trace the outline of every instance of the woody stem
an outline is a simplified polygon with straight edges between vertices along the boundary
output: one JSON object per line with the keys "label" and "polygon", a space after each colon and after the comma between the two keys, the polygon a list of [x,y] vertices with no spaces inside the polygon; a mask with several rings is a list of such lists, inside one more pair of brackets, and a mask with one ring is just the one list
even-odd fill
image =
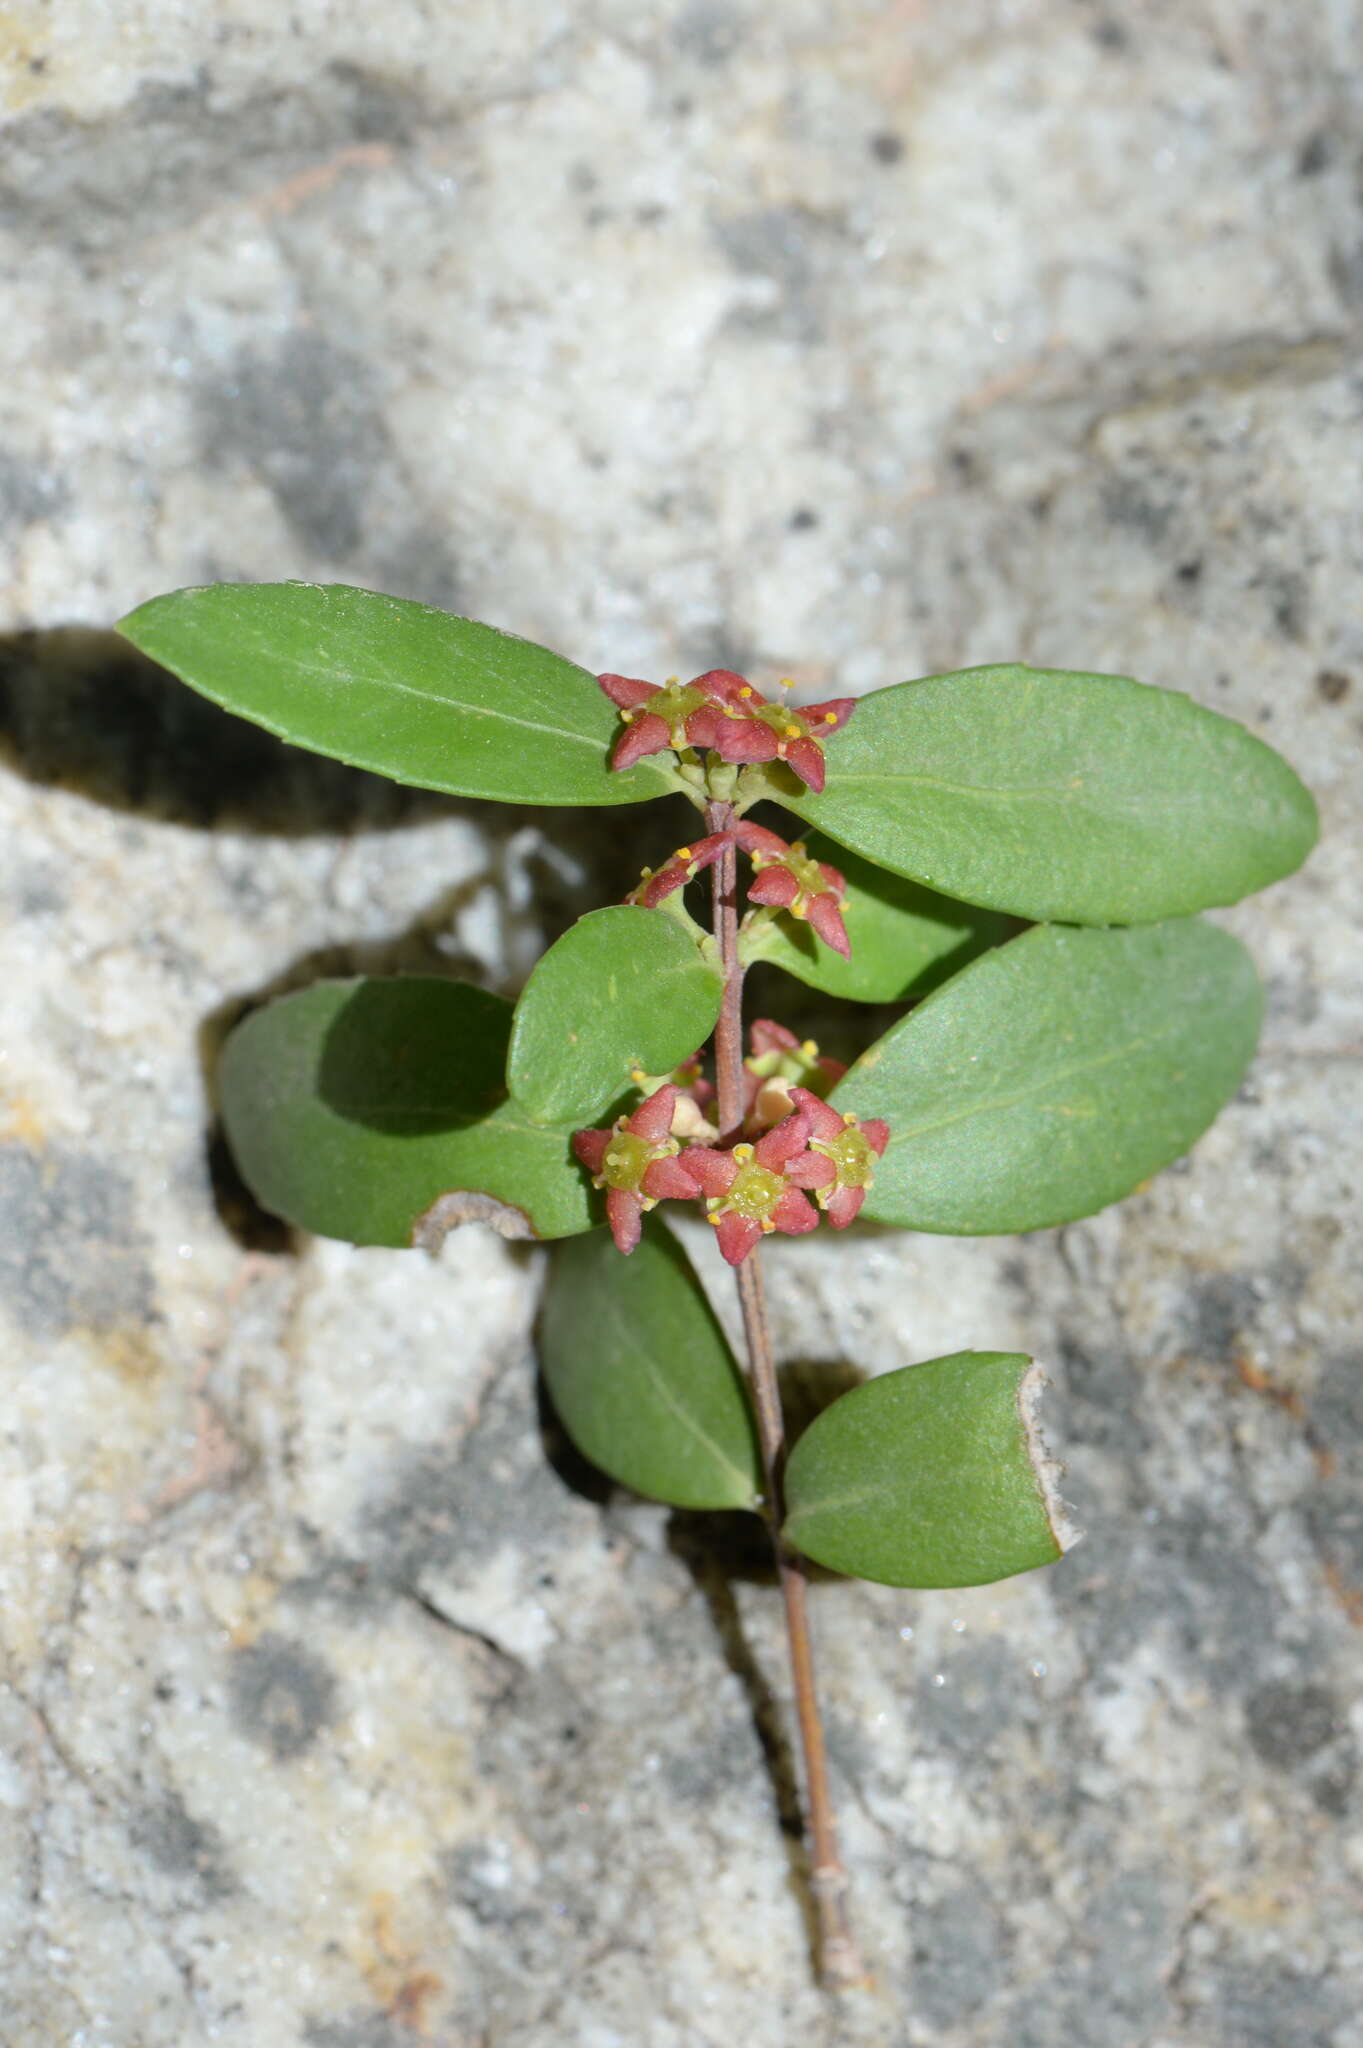
{"label": "woody stem", "polygon": [[[831,1987],[859,1982],[862,1967],[846,1913],[847,1876],[840,1857],[828,1775],[826,1747],[816,1692],[804,1563],[783,1541],[783,1476],[786,1454],[785,1429],[771,1344],[758,1250],[754,1249],[736,1270],[765,1483],[765,1515],[773,1544],[783,1597],[796,1711],[803,1757],[820,1978]],[[730,844],[712,868],[714,925],[724,979],[723,1000],[714,1036],[720,1141],[729,1143],[739,1136],[743,1120],[742,987],[744,971],[737,954],[737,850]],[[706,807],[706,834],[731,830],[735,815],[732,803],[712,801]]]}

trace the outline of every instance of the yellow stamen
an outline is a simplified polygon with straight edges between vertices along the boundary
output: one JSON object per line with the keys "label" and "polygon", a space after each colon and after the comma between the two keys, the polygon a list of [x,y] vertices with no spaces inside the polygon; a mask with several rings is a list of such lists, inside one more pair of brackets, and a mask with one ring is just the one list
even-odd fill
{"label": "yellow stamen", "polygon": [[763,1234],[770,1234],[775,1231],[776,1226],[773,1221],[768,1218],[761,1219],[760,1228]]}
{"label": "yellow stamen", "polygon": [[688,862],[693,859],[694,855],[693,849],[689,846],[684,846],[677,849],[675,856],[676,859],[683,862]]}
{"label": "yellow stamen", "polygon": [[679,682],[679,676],[675,675],[670,675],[665,680],[667,686],[676,686]]}
{"label": "yellow stamen", "polygon": [[621,709],[619,715],[622,721],[627,725],[632,723],[635,715],[633,711],[628,709]]}
{"label": "yellow stamen", "polygon": [[657,1206],[656,1198],[652,1198],[647,1196],[641,1196],[641,1207],[645,1212],[650,1211]]}
{"label": "yellow stamen", "polygon": [[754,693],[751,686],[744,684],[740,689],[739,696],[744,699],[750,698]]}
{"label": "yellow stamen", "polygon": [[785,736],[789,738],[801,737],[801,729],[798,725],[792,724],[785,727]]}
{"label": "yellow stamen", "polygon": [[856,1114],[851,1112],[844,1112],[841,1119],[846,1127],[855,1127],[858,1122],[858,1118]]}
{"label": "yellow stamen", "polygon": [[818,1056],[818,1045],[813,1039],[805,1039],[800,1048],[801,1054],[807,1061],[814,1061]]}
{"label": "yellow stamen", "polygon": [[789,677],[783,677],[778,682],[777,687],[783,689],[789,689],[794,687],[794,680]]}
{"label": "yellow stamen", "polygon": [[747,1163],[754,1155],[754,1147],[748,1144],[741,1144],[733,1147],[732,1157],[741,1163]]}
{"label": "yellow stamen", "polygon": [[838,714],[830,712],[823,714],[824,722],[828,725],[837,725],[838,721]]}

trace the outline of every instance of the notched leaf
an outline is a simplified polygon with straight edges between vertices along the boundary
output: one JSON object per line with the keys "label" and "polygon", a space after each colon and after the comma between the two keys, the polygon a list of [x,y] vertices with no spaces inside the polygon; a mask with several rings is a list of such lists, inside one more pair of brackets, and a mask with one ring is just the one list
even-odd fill
{"label": "notched leaf", "polygon": [[1027,1454],[1033,1470],[1049,1527],[1062,1556],[1082,1540],[1083,1533],[1074,1522],[1060,1491],[1060,1483],[1066,1469],[1052,1454],[1045,1438],[1039,1414],[1040,1403],[1046,1391],[1053,1383],[1040,1364],[1034,1361],[1019,1383],[1016,1395],[1018,1414]]}
{"label": "notched leaf", "polygon": [[451,1231],[471,1222],[486,1222],[503,1238],[514,1241],[536,1240],[538,1235],[525,1211],[485,1193],[474,1191],[452,1190],[441,1194],[412,1224],[411,1245],[432,1255],[438,1252]]}

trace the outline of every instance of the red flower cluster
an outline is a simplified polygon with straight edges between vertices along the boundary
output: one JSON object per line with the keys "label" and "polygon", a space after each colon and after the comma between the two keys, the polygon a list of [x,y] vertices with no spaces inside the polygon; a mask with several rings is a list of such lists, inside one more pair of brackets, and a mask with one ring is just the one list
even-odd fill
{"label": "red flower cluster", "polygon": [[[606,1195],[607,1218],[618,1249],[627,1254],[640,1242],[642,1213],[663,1199],[703,1200],[722,1255],[732,1265],[740,1265],[765,1234],[804,1235],[816,1228],[821,1210],[836,1229],[852,1223],[872,1182],[874,1160],[885,1152],[889,1128],[880,1118],[860,1123],[852,1113],[839,1113],[810,1089],[797,1085],[789,1087],[790,1111],[755,1140],[730,1146],[682,1145],[672,1134],[681,1092],[670,1082],[653,1092],[633,1114],[604,1129],[582,1129],[573,1134],[573,1151]],[[821,1079],[817,1048],[804,1049],[786,1032],[797,1055]],[[784,1027],[763,1024],[752,1033],[779,1033]]]}
{"label": "red flower cluster", "polygon": [[662,686],[608,672],[597,677],[600,687],[619,709],[626,728],[614,750],[612,769],[628,769],[645,756],[671,748],[714,752],[725,762],[744,764],[783,759],[812,792],[821,792],[826,778],[822,742],[846,723],[856,705],[853,698],[832,699],[796,711],[765,699],[737,672],[715,668],[682,685],[675,677]]}
{"label": "red flower cluster", "polygon": [[845,877],[834,866],[810,858],[802,841],[790,845],[772,831],[742,820],[733,827],[676,850],[658,871],[647,870],[627,900],[651,909],[713,864],[728,845],[735,844],[749,854],[756,872],[747,892],[751,902],[788,911],[795,918],[808,921],[818,937],[844,957],[850,957],[850,945],[841,911],[847,888]]}

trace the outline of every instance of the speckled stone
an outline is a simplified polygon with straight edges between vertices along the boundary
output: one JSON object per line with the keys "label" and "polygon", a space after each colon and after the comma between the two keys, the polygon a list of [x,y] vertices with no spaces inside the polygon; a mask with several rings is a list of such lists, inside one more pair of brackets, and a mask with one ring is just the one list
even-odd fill
{"label": "speckled stone", "polygon": [[[7,2048],[539,2048],[842,2048],[1361,2048],[1363,1397],[1356,1245],[1363,995],[1359,805],[1363,238],[1357,171],[1363,36],[1358,10],[1205,0],[1133,10],[1056,0],[426,4],[426,0],[14,2],[0,10],[0,988],[0,1523],[0,1925]],[[814,1602],[842,1822],[872,1985],[838,2010],[811,1987],[778,1611],[752,1531],[625,1500],[572,1458],[537,1396],[532,1341],[542,1255],[470,1226],[435,1260],[298,1239],[252,1208],[213,1129],[212,1055],[246,1002],[337,970],[447,969],[508,991],[578,909],[617,894],[674,827],[467,805],[392,787],[284,748],[194,699],[108,636],[110,620],[156,591],[212,578],[342,578],[468,610],[598,666],[654,674],[726,662],[824,694],[996,658],[1132,672],[1226,710],[1283,748],[1320,795],[1327,837],[1304,873],[1227,917],[1260,959],[1271,999],[1262,1055],[1240,1096],[1194,1154],[1116,1212],[1014,1242],[859,1234],[770,1257],[777,1344],[802,1389],[973,1344],[1036,1351],[1086,1542],[1052,1572],[958,1595],[821,1584]]]}

